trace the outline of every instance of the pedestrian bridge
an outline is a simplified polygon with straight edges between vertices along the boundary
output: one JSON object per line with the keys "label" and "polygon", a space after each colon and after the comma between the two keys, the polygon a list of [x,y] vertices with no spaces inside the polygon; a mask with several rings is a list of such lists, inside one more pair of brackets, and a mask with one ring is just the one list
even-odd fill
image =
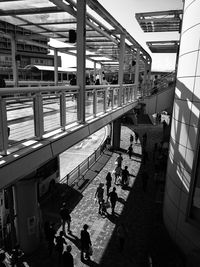
{"label": "pedestrian bridge", "polygon": [[[84,111],[85,115],[85,121],[80,122],[78,121],[80,109],[79,100],[79,92],[80,88],[77,86],[49,86],[9,88],[2,89],[0,93],[1,110],[0,111],[1,120],[0,129],[0,150],[1,148],[0,168],[1,186],[3,188],[26,175],[66,150],[83,139],[129,112],[141,101],[140,94],[134,84],[124,84],[120,90],[120,85],[98,86],[86,86]],[[165,109],[168,102],[172,104],[173,89],[166,89],[156,95],[151,95],[143,96],[142,100],[146,105],[146,111],[151,114]],[[10,127],[10,134],[8,138],[7,127]],[[119,95],[122,96],[120,100]]]}

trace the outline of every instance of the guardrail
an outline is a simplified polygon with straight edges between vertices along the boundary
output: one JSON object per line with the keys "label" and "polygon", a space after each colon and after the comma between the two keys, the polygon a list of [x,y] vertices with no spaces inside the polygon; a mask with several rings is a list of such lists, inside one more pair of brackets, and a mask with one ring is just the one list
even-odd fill
{"label": "guardrail", "polygon": [[[68,174],[58,182],[63,183],[65,183],[70,186],[74,187],[75,186],[80,187],[84,181],[84,175],[87,171],[87,170],[91,168],[92,166],[98,159],[102,154],[104,151],[106,147],[107,140],[104,140],[104,141],[95,151],[80,164]],[[81,184],[79,183],[82,182]]]}
{"label": "guardrail", "polygon": [[[55,131],[65,131],[67,126],[73,123],[78,123],[79,114],[80,110],[78,108],[79,94],[80,86],[66,86],[43,86],[31,87],[1,88],[0,91],[0,151],[1,155],[7,155],[12,147],[21,144],[21,148],[27,146],[31,143],[32,145],[39,140],[46,139]],[[105,113],[136,100],[137,98],[137,87],[133,84],[124,84],[122,88],[122,98],[119,102],[119,97],[120,85],[112,85],[86,86],[85,95],[85,118],[86,122],[90,119],[100,116]]]}

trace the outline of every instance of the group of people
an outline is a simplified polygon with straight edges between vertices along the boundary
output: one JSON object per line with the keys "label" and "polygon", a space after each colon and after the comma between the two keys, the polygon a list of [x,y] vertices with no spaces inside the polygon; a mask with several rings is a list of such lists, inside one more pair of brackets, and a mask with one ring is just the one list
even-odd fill
{"label": "group of people", "polygon": [[[69,210],[66,205],[66,203],[63,203],[61,207],[59,212],[61,220],[62,225],[62,229],[60,231],[58,235],[55,227],[55,223],[50,222],[46,221],[44,225],[44,233],[48,248],[49,254],[50,257],[54,251],[57,255],[58,259],[58,266],[62,266],[74,267],[74,261],[72,253],[71,255],[72,247],[72,246],[67,244],[66,238],[66,223],[67,225],[67,231],[70,236],[72,233],[70,227],[71,222],[71,218]],[[84,224],[80,234],[81,254],[81,260],[90,260],[90,257],[92,253],[92,245],[89,232],[88,231],[89,226],[86,224]]]}

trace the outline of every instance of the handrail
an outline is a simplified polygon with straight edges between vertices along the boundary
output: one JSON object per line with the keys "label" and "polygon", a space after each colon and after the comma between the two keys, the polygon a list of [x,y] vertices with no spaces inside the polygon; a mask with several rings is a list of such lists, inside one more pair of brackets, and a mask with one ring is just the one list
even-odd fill
{"label": "handrail", "polygon": [[[76,100],[78,96],[80,88],[79,86],[64,85],[62,86],[41,86],[27,87],[5,88],[1,88],[0,93],[0,153],[3,155],[7,155],[8,149],[19,143],[23,143],[24,139],[29,140],[42,140],[47,134],[57,130],[65,131],[65,127],[73,123],[78,123],[77,119],[79,111]],[[97,117],[104,113],[109,112],[116,108],[118,108],[120,103],[119,101],[118,92],[120,89],[120,85],[87,85],[85,88],[85,111],[86,119],[93,117]],[[122,106],[123,106],[137,100],[137,87],[133,84],[123,84],[122,91]],[[14,109],[24,109],[23,114],[18,112],[13,115]],[[11,136],[7,136],[9,132]]]}
{"label": "handrail", "polygon": [[[104,140],[102,144],[89,156],[81,163],[69,173],[58,182],[61,183],[65,183],[70,186],[74,186],[77,185],[78,187],[78,183],[80,182],[80,180],[84,179],[84,175],[93,165],[95,163],[105,150],[107,141],[105,137],[104,136]],[[86,166],[86,169],[82,168],[82,167]],[[93,158],[95,159],[90,161],[90,159],[93,159]]]}

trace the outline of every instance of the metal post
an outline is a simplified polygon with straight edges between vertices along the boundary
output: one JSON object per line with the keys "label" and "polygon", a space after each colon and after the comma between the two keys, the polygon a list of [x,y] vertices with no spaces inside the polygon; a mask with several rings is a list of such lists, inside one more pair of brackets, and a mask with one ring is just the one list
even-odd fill
{"label": "metal post", "polygon": [[135,73],[135,77],[134,82],[136,87],[136,91],[138,91],[139,79],[139,67],[140,63],[139,65],[140,61],[140,49],[139,48],[137,49],[136,60]]}
{"label": "metal post", "polygon": [[0,153],[3,155],[7,155],[8,143],[8,136],[7,119],[6,104],[5,100],[1,97],[0,98]]}
{"label": "metal post", "polygon": [[42,136],[44,132],[44,128],[43,115],[43,108],[42,97],[41,93],[36,93],[35,97],[33,101],[34,101],[34,121],[35,135],[39,140],[42,139]]}
{"label": "metal post", "polygon": [[107,90],[109,89],[105,88],[103,92],[103,98],[104,96],[103,103],[103,109],[104,113],[106,113],[107,107]]}
{"label": "metal post", "polygon": [[57,87],[58,83],[58,53],[56,47],[54,50],[54,83]]}
{"label": "metal post", "polygon": [[16,58],[16,41],[14,37],[11,37],[11,48],[12,60],[13,76],[14,86],[17,87],[18,87],[18,68]]}
{"label": "metal post", "polygon": [[118,98],[118,106],[120,106],[121,107],[123,103],[122,104],[122,99],[123,91],[122,93],[123,87],[122,88],[123,81],[123,77],[124,61],[125,45],[125,34],[121,34],[120,39],[120,47],[119,64],[118,81],[118,82],[120,86]]}
{"label": "metal post", "polygon": [[97,92],[95,88],[93,91],[93,116],[96,117],[97,103]]}
{"label": "metal post", "polygon": [[85,123],[85,64],[86,52],[85,48],[86,36],[86,0],[77,0],[77,84],[80,88],[78,96],[77,103],[78,121],[82,123]]}
{"label": "metal post", "polygon": [[65,92],[61,92],[60,97],[60,123],[63,130],[65,130],[66,120],[66,101]]}

